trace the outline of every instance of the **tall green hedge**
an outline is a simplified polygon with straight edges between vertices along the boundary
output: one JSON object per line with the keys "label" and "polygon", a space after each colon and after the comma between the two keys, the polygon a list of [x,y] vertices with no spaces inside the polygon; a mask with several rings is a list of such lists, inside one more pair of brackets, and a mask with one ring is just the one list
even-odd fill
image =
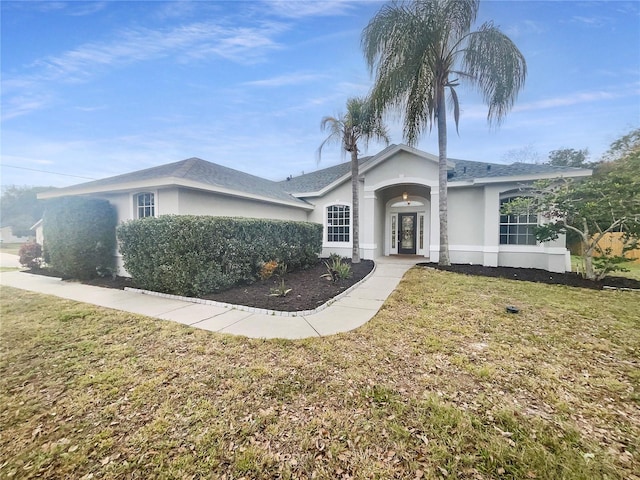
{"label": "tall green hedge", "polygon": [[260,219],[201,216],[163,216],[130,221],[118,226],[117,233],[125,267],[138,286],[151,290],[182,295],[200,295],[222,290],[241,283],[250,283],[256,280],[260,268],[263,263],[273,260],[285,263],[290,269],[304,268],[316,263],[322,244],[322,226],[314,223]]}
{"label": "tall green hedge", "polygon": [[77,197],[65,197],[47,201],[43,218],[43,231],[45,239],[44,252],[45,259],[50,268],[63,275],[75,278],[86,279],[110,272],[115,268],[114,257],[116,242],[115,232],[117,217],[114,207],[107,200],[92,199]]}

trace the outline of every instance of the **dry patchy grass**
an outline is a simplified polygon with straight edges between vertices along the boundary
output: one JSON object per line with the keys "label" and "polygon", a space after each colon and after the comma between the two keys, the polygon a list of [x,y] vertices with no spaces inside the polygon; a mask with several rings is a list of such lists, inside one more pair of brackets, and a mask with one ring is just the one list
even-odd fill
{"label": "dry patchy grass", "polygon": [[[304,341],[254,340],[211,333],[176,324],[6,288],[2,295],[2,361],[0,365],[0,478],[437,478],[638,479],[640,447],[640,324],[637,293],[588,290],[474,277],[417,268],[411,270],[374,319],[354,332]],[[521,308],[519,315],[506,314],[504,306],[514,304]]]}

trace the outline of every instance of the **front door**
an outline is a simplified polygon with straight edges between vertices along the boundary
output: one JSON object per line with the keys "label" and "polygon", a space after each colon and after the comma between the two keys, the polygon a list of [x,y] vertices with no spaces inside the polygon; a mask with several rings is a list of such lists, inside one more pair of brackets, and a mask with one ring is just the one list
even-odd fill
{"label": "front door", "polygon": [[417,213],[399,213],[398,218],[399,230],[398,235],[399,243],[398,254],[416,254],[416,221]]}

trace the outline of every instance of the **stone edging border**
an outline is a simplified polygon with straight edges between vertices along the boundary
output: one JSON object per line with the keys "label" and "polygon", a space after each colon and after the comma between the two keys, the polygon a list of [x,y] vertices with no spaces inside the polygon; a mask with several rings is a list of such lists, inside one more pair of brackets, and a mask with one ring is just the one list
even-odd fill
{"label": "stone edging border", "polygon": [[629,288],[625,287],[617,287],[609,286],[605,285],[604,287],[603,285],[603,290],[614,290],[621,291],[636,292],[640,292],[640,289]]}
{"label": "stone edging border", "polygon": [[241,305],[237,305],[192,297],[188,297],[128,287],[123,288],[125,291],[164,298],[178,300],[193,303],[215,306],[253,313],[276,316],[287,317],[295,317],[313,315],[325,309],[338,300],[349,294],[353,290],[369,279],[376,271],[377,265],[374,260],[373,269],[361,280],[336,296],[312,310],[296,311],[283,311],[271,310]]}

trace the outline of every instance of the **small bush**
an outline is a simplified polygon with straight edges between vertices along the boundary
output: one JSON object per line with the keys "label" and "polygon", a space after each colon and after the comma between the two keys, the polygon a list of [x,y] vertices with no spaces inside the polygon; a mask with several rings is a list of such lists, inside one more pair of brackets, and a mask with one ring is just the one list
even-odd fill
{"label": "small bush", "polygon": [[328,278],[335,282],[339,279],[346,279],[352,276],[351,267],[348,263],[343,263],[343,259],[339,255],[335,254],[331,254],[329,258],[329,262],[324,262],[327,269],[327,273],[321,276],[327,278]]}
{"label": "small bush", "polygon": [[279,262],[275,271],[275,275],[279,278],[284,278],[285,275],[289,272],[289,268],[287,264],[283,262]]}
{"label": "small bush", "polygon": [[259,276],[263,281],[271,278],[278,267],[278,262],[273,260],[263,264],[260,270]]}
{"label": "small bush", "polygon": [[270,289],[270,296],[285,297],[292,289],[287,287],[284,278],[281,278],[279,283],[278,286]]}
{"label": "small bush", "polygon": [[40,268],[42,264],[42,256],[43,254],[41,245],[35,242],[28,242],[20,246],[19,253],[19,261],[22,266],[33,269]]}

